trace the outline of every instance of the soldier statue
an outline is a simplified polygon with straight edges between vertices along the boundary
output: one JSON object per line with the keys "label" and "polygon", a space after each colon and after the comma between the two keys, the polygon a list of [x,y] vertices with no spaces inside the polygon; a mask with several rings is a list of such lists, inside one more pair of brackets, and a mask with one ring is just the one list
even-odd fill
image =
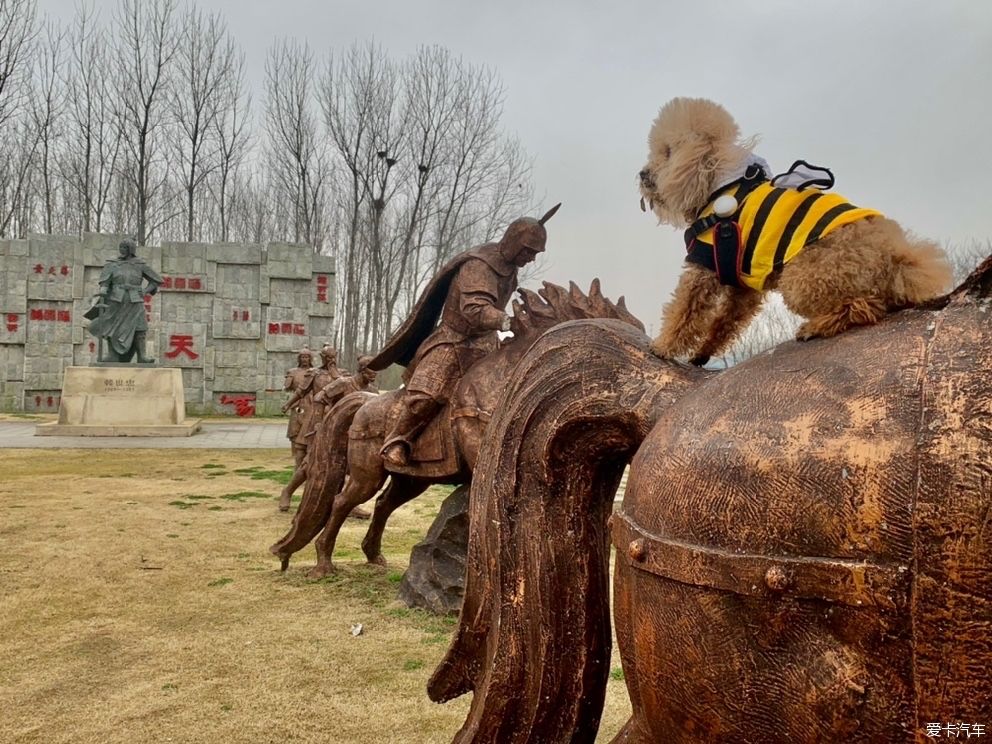
{"label": "soldier statue", "polygon": [[[378,392],[374,384],[376,373],[367,367],[373,357],[363,356],[358,359],[358,371],[353,375],[343,375],[329,381],[314,394],[307,418],[307,429],[300,428],[296,439],[306,443],[302,446],[294,445],[294,455],[303,454],[298,461],[293,475],[282,491],[279,503],[279,511],[289,511],[292,495],[307,479],[312,467],[321,467],[330,454],[322,437],[320,429],[326,422],[335,404],[347,395],[354,392]],[[372,516],[366,510],[356,507],[350,514],[351,518],[366,519]]]}
{"label": "soldier statue", "polygon": [[323,405],[313,400],[316,393],[329,383],[339,379],[341,375],[337,367],[337,350],[325,344],[320,351],[321,367],[307,370],[291,398],[281,409],[284,413],[295,407],[299,407],[299,427],[293,441],[298,446],[294,448],[294,459],[298,457],[301,462],[312,439],[312,433],[316,424],[323,417]]}
{"label": "soldier statue", "polygon": [[[326,419],[334,405],[345,396],[354,392],[378,392],[375,384],[376,372],[368,367],[373,358],[369,356],[360,356],[357,361],[357,372],[352,375],[346,375],[332,381],[323,387],[314,397],[315,402],[324,407],[325,412],[321,420]],[[316,427],[319,423],[315,417],[314,423]]]}
{"label": "soldier statue", "polygon": [[511,223],[500,241],[475,248],[460,254],[446,264],[431,281],[419,299],[411,315],[389,340],[367,367],[378,372],[395,363],[408,366],[404,377],[406,384],[398,417],[386,437],[381,453],[387,468],[404,468],[409,466],[413,442],[445,404],[457,383],[476,362],[498,347],[497,331],[510,331],[511,319],[504,309],[518,285],[518,270],[530,263],[544,250],[547,236],[544,224],[561,206],[556,205],[540,219],[520,218]]}
{"label": "soldier statue", "polygon": [[137,243],[130,239],[124,239],[119,245],[119,258],[106,261],[99,280],[100,289],[95,302],[83,315],[92,321],[89,327],[90,333],[106,342],[106,357],[100,361],[129,362],[136,356],[138,363],[148,364],[154,361],[146,357],[145,341],[148,328],[143,296],[156,294],[163,278],[136,256]]}
{"label": "soldier statue", "polygon": [[[297,366],[287,371],[285,380],[284,389],[295,395],[303,386],[312,370],[313,364],[313,354],[311,350],[305,347],[297,355]],[[287,429],[287,437],[290,441],[295,466],[299,467],[307,449],[295,441],[300,432],[304,408],[298,404],[289,407],[289,421]]]}

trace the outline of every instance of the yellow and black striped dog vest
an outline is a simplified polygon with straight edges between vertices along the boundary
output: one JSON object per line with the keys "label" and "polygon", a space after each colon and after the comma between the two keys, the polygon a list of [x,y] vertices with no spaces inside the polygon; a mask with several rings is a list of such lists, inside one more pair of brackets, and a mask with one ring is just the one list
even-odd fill
{"label": "yellow and black striped dog vest", "polygon": [[[772,186],[768,180],[750,188],[737,184],[716,193],[699,215],[697,223],[714,214],[714,202],[719,195],[743,193],[743,199],[734,215],[723,222],[722,228],[726,231],[728,223],[736,227],[737,241],[715,240],[715,230],[721,230],[721,223],[695,234],[690,230],[686,234],[687,261],[706,267],[717,272],[722,283],[761,290],[770,274],[779,270],[805,247],[842,226],[870,216],[882,216],[878,211],[854,206],[841,196],[816,189],[801,190]],[[736,256],[717,254],[736,249]],[[729,265],[736,267],[736,271],[723,268]]]}

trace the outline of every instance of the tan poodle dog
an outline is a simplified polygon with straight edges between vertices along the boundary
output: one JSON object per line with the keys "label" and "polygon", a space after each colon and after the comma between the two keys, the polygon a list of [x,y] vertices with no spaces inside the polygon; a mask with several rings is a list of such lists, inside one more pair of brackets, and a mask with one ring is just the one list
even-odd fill
{"label": "tan poodle dog", "polygon": [[[779,176],[772,181],[767,162],[753,154],[753,140],[741,141],[737,124],[723,107],[706,99],[675,98],[662,108],[649,133],[649,159],[639,176],[643,210],[646,201],[662,223],[686,229],[687,264],[671,300],[664,306],[661,332],[651,345],[652,351],[665,359],[687,355],[694,364],[702,364],[729,346],[760,309],[764,292],[777,288],[789,309],[806,319],[797,333],[798,340],[833,336],[854,326],[874,324],[890,311],[925,301],[946,291],[952,274],[942,250],[934,243],[910,238],[897,223],[870,209],[859,209],[838,195]],[[810,167],[829,176],[828,187],[834,182],[829,170]]]}

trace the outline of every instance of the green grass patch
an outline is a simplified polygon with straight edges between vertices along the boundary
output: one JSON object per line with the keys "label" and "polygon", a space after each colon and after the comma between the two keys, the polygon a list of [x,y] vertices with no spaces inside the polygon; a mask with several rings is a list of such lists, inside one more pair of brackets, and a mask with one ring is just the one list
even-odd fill
{"label": "green grass patch", "polygon": [[180,509],[188,509],[196,505],[196,502],[189,502],[178,500],[169,502],[169,505],[174,506]]}
{"label": "green grass patch", "polygon": [[174,533],[167,533],[166,536],[168,538],[179,538],[180,536],[178,534]]}
{"label": "green grass patch", "polygon": [[287,484],[291,480],[294,470],[293,466],[280,470],[270,470],[254,469],[249,473],[244,473],[254,480],[268,480],[273,481],[281,485]]}
{"label": "green grass patch", "polygon": [[615,681],[622,681],[625,679],[624,672],[622,667],[614,667],[610,673],[610,678]]}
{"label": "green grass patch", "polygon": [[224,507],[223,507],[219,505],[208,506],[207,510],[212,511],[219,511],[224,510]]}
{"label": "green grass patch", "polygon": [[210,582],[206,585],[210,587],[214,587],[223,586],[234,582],[233,578],[223,577]]}
{"label": "green grass patch", "polygon": [[398,583],[402,581],[405,572],[397,571],[387,571],[387,580],[393,583]]}
{"label": "green grass patch", "polygon": [[424,666],[424,662],[421,660],[407,660],[404,662],[403,669],[406,671],[412,671],[420,669]]}
{"label": "green grass patch", "polygon": [[215,498],[214,496],[206,495],[201,495],[197,494],[195,495],[184,495],[182,498],[190,500],[211,500]]}
{"label": "green grass patch", "polygon": [[213,463],[206,463],[201,466],[201,469],[223,469],[227,467],[223,464]]}
{"label": "green grass patch", "polygon": [[259,466],[251,466],[253,467],[233,469],[233,472],[237,474],[252,474],[263,469]]}

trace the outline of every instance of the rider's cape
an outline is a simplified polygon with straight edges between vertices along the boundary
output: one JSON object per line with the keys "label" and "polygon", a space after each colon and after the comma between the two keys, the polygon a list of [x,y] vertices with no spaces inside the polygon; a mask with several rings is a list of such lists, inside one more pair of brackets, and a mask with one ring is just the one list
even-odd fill
{"label": "rider's cape", "polygon": [[459,254],[446,263],[431,280],[421,295],[409,317],[390,338],[368,366],[372,370],[381,371],[393,364],[408,366],[415,357],[420,346],[434,331],[445,304],[450,286],[460,267],[468,260],[475,258],[492,265],[492,258],[485,249],[493,247],[489,245]]}

